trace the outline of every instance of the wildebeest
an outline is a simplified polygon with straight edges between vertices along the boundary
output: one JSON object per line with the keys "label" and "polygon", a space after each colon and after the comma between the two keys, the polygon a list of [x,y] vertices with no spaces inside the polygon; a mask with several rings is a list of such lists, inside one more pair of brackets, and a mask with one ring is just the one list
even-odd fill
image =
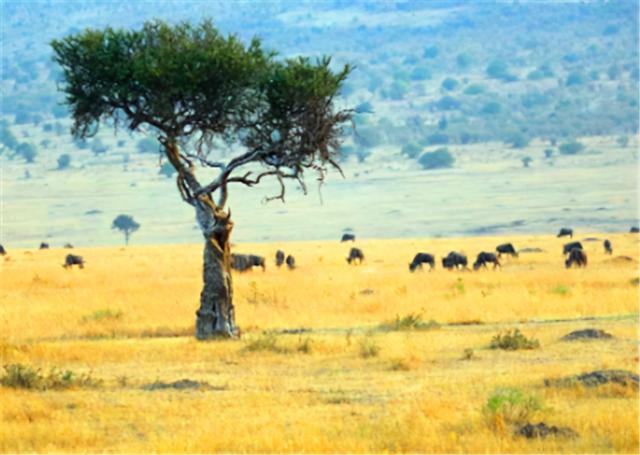
{"label": "wildebeest", "polygon": [[265,262],[264,258],[260,256],[254,255],[232,254],[231,257],[231,268],[242,272],[249,270],[254,266],[258,266],[262,267],[263,271],[265,270]]}
{"label": "wildebeest", "polygon": [[291,270],[295,268],[295,258],[291,255],[287,255],[286,260],[287,267]]}
{"label": "wildebeest", "polygon": [[460,253],[451,251],[446,257],[442,258],[442,264],[444,268],[450,269],[457,268],[461,268],[468,269],[468,264],[467,257]]}
{"label": "wildebeest", "polygon": [[582,244],[579,242],[572,242],[565,244],[563,247],[563,254],[568,254],[571,250],[575,249],[579,249],[582,250],[583,248]]}
{"label": "wildebeest", "polygon": [[277,250],[275,257],[275,262],[277,267],[279,267],[284,263],[285,259],[285,254],[283,251],[279,250]]}
{"label": "wildebeest", "polygon": [[0,255],[5,255],[6,253],[6,251],[4,247],[2,246],[4,245],[0,245]]}
{"label": "wildebeest", "polygon": [[558,238],[566,236],[569,236],[571,239],[573,235],[573,230],[569,228],[561,228],[558,234],[557,235]]}
{"label": "wildebeest", "polygon": [[355,261],[358,260],[358,263],[362,263],[364,259],[364,255],[361,249],[355,247],[350,249],[349,255],[346,259],[349,264],[354,263],[355,265]]}
{"label": "wildebeest", "polygon": [[577,248],[573,248],[570,252],[568,257],[565,262],[565,268],[569,268],[573,265],[580,267],[587,267],[587,257],[586,253],[582,250]]}
{"label": "wildebeest", "polygon": [[422,269],[422,264],[429,264],[431,270],[433,270],[435,266],[435,260],[433,255],[426,253],[417,253],[414,257],[412,261],[409,265],[409,271],[414,272],[418,268]]}
{"label": "wildebeest", "polygon": [[511,243],[504,243],[506,244],[497,245],[496,250],[498,253],[497,257],[500,258],[502,254],[507,254],[518,258],[518,254],[514,247]]}
{"label": "wildebeest", "polygon": [[611,242],[607,239],[605,239],[603,243],[605,254],[611,255],[612,253],[612,247]]}
{"label": "wildebeest", "polygon": [[66,243],[64,246],[64,248],[68,249],[72,249],[73,247],[74,246],[70,243]]}
{"label": "wildebeest", "polygon": [[355,242],[355,236],[354,234],[350,234],[346,233],[342,235],[341,242],[343,242],[350,241]]}
{"label": "wildebeest", "polygon": [[629,231],[631,233],[640,233],[640,227],[634,226],[632,226]]}
{"label": "wildebeest", "polygon": [[493,263],[494,269],[501,265],[497,257],[494,253],[486,252],[479,253],[475,262],[473,265],[474,270],[478,270],[481,267],[487,268],[487,263]]}
{"label": "wildebeest", "polygon": [[65,268],[69,268],[73,266],[74,265],[78,265],[83,270],[85,261],[84,263],[83,257],[77,255],[69,254],[68,254],[65,259],[65,264],[63,264],[64,269]]}
{"label": "wildebeest", "polygon": [[49,249],[49,244],[45,242],[41,242],[41,245],[40,243],[39,249]]}

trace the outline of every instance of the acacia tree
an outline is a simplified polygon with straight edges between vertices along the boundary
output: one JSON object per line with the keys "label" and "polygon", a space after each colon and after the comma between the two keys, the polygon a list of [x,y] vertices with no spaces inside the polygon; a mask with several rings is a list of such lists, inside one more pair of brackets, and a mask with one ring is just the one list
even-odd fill
{"label": "acacia tree", "polygon": [[131,215],[120,214],[113,220],[112,225],[112,229],[116,229],[122,232],[125,236],[125,244],[128,245],[130,235],[136,231],[140,228],[140,224],[135,221]]}
{"label": "acacia tree", "polygon": [[[267,199],[285,199],[285,181],[294,180],[305,191],[304,171],[314,172],[321,183],[330,166],[340,170],[336,161],[345,123],[351,119],[352,111],[335,107],[335,99],[350,71],[349,65],[334,73],[328,57],[312,61],[306,58],[279,60],[274,52],[264,51],[258,38],[245,45],[234,36],[222,36],[208,20],[194,26],[187,23],[172,25],[156,21],[145,23],[140,30],[88,30],[52,42],[54,58],[64,70],[62,87],[73,118],[72,132],[77,139],[92,136],[102,122],[156,136],[166,159],[177,171],[176,181],[181,200],[194,207],[198,224],[205,239],[203,285],[196,321],[196,338],[203,339],[221,335],[232,337],[237,335],[234,312],[230,265],[231,212],[227,207],[229,189],[234,183],[252,187],[267,177],[276,179],[280,188],[279,193]],[[238,153],[223,161],[217,154],[220,142]],[[203,181],[198,172],[207,168],[216,169],[216,176]]]}

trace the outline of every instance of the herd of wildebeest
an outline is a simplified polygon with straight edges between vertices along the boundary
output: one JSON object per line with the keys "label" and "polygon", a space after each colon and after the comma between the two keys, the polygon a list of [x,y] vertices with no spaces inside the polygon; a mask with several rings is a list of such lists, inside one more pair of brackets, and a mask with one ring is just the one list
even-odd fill
{"label": "herd of wildebeest", "polygon": [[[487,268],[490,263],[494,268],[501,267],[500,260],[503,254],[518,258],[518,253],[512,243],[504,243],[497,246],[495,253],[483,251],[478,254],[473,265],[473,269]],[[566,268],[587,266],[587,255],[579,241],[573,241],[562,246]],[[267,268],[264,256],[239,254],[233,253],[231,257],[231,268],[237,271],[242,272],[250,270],[254,267],[261,267],[263,271]],[[451,270],[457,269],[462,270],[469,270],[467,256],[458,252],[452,251],[441,259],[443,268]],[[422,268],[424,264],[428,265],[431,271],[435,268],[436,260],[433,254],[422,252],[418,252],[409,264],[410,273]],[[278,250],[275,255],[275,265],[280,268],[284,263],[290,271],[296,268],[295,258],[292,254],[286,255],[284,251]],[[352,247],[346,260],[348,264],[353,265],[361,264],[365,258],[363,251],[359,248]],[[63,267],[68,269],[76,265],[80,268],[84,268],[85,261],[81,255],[67,254]],[[568,237],[573,238],[573,230],[569,228],[561,228],[556,237]],[[610,255],[614,252],[610,240],[606,239],[603,241],[604,253]],[[355,235],[350,233],[344,233],[340,242],[355,242]],[[49,243],[42,242],[38,249],[50,249]],[[630,228],[630,233],[640,233],[640,228],[635,226]],[[0,255],[6,255],[6,249],[0,243]],[[63,248],[73,248],[72,244],[66,243]]]}

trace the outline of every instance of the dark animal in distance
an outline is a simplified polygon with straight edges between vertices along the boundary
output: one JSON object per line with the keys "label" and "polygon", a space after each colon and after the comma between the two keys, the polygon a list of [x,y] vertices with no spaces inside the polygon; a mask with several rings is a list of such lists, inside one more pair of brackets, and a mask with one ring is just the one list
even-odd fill
{"label": "dark animal in distance", "polygon": [[0,245],[0,255],[5,255],[6,253],[6,251],[4,247],[2,246],[4,245]]}
{"label": "dark animal in distance", "polygon": [[433,255],[426,253],[417,253],[414,257],[412,261],[409,265],[409,271],[414,272],[418,268],[422,269],[422,265],[427,263],[430,267],[430,270],[433,270],[435,266],[435,259]]}
{"label": "dark animal in distance", "polygon": [[495,269],[500,266],[499,261],[497,257],[494,253],[484,252],[479,253],[475,262],[473,265],[474,270],[478,270],[481,267],[487,268],[487,263],[491,263],[495,266],[493,268]]}
{"label": "dark animal in distance", "polygon": [[277,267],[279,267],[284,263],[285,259],[285,254],[283,251],[279,250],[276,253],[275,258],[275,262]]}
{"label": "dark animal in distance", "polygon": [[632,233],[640,233],[640,227],[634,226],[630,228],[629,232]]}
{"label": "dark animal in distance", "polygon": [[64,268],[70,268],[74,265],[78,265],[80,267],[79,268],[83,269],[85,263],[83,257],[77,255],[69,254],[68,254],[65,259],[65,263],[63,265]]}
{"label": "dark animal in distance", "polygon": [[612,253],[612,247],[611,242],[607,239],[605,239],[603,243],[605,254],[611,255]]}
{"label": "dark animal in distance", "polygon": [[569,228],[561,228],[558,234],[557,235],[558,238],[567,236],[571,238],[573,237],[573,230]]}
{"label": "dark animal in distance", "polygon": [[585,252],[580,249],[576,248],[571,250],[568,257],[565,262],[565,268],[569,268],[573,265],[580,267],[587,267],[587,256]]}
{"label": "dark animal in distance", "polygon": [[446,257],[442,258],[442,263],[443,267],[450,270],[456,268],[468,269],[468,264],[467,257],[460,253],[451,251]]}
{"label": "dark animal in distance", "polygon": [[260,256],[254,255],[232,254],[231,257],[231,268],[243,272],[251,269],[255,266],[261,266],[264,272],[265,269],[265,262],[264,258]]}
{"label": "dark animal in distance", "polygon": [[348,234],[346,233],[342,235],[341,242],[351,241],[354,242],[355,240],[355,235],[353,234]]}
{"label": "dark animal in distance", "polygon": [[74,246],[70,243],[66,243],[64,246],[64,248],[68,249],[72,249],[73,247]]}
{"label": "dark animal in distance", "polygon": [[582,244],[579,242],[570,242],[572,243],[568,243],[563,246],[563,254],[568,254],[571,250],[575,249],[579,249],[582,250],[583,248]]}
{"label": "dark animal in distance", "polygon": [[292,270],[296,267],[295,264],[295,259],[292,255],[288,255],[286,258],[286,262],[287,266],[290,270]]}
{"label": "dark animal in distance", "polygon": [[346,259],[349,264],[355,263],[356,259],[361,264],[364,259],[364,255],[361,249],[355,247],[350,249],[349,255]]}
{"label": "dark animal in distance", "polygon": [[496,250],[498,253],[497,257],[500,258],[502,254],[505,254],[510,255],[514,257],[518,257],[518,254],[514,247],[511,243],[504,243],[506,244],[497,245]]}
{"label": "dark animal in distance", "polygon": [[41,242],[41,245],[40,243],[39,249],[49,249],[49,244],[45,242]]}

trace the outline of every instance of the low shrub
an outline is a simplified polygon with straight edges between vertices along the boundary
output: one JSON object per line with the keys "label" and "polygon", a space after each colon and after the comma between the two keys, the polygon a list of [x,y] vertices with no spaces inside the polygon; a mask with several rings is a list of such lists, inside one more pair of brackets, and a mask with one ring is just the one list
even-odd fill
{"label": "low shrub", "polygon": [[60,389],[66,389],[77,387],[93,388],[101,385],[102,381],[92,377],[90,373],[79,375],[70,370],[60,370],[56,368],[52,368],[47,374],[43,374],[39,368],[35,369],[31,366],[19,364],[10,364],[3,366],[5,373],[0,379],[0,384],[6,387],[39,390]]}
{"label": "low shrub", "polygon": [[483,408],[483,413],[487,419],[489,425],[494,428],[503,429],[505,424],[517,424],[526,422],[544,410],[543,404],[540,398],[534,395],[524,393],[522,390],[514,388],[503,388],[495,391],[488,399]]}
{"label": "low shrub", "polygon": [[539,347],[539,341],[535,339],[525,337],[517,328],[512,332],[507,331],[503,334],[498,334],[494,336],[490,344],[491,349],[515,350],[524,349],[534,349]]}
{"label": "low shrub", "polygon": [[399,331],[422,330],[428,330],[441,327],[435,320],[424,321],[421,314],[416,313],[416,314],[411,313],[402,317],[398,315],[395,320],[385,322],[379,326],[380,329],[386,331]]}

